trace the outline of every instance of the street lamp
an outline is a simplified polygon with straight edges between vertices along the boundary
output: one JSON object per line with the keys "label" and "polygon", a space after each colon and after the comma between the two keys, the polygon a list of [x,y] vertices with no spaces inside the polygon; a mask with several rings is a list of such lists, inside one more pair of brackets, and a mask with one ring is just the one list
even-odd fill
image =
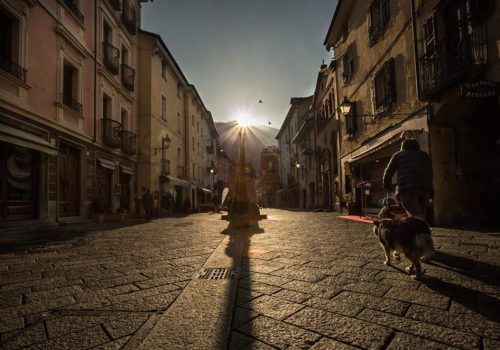
{"label": "street lamp", "polygon": [[295,162],[295,166],[297,169],[301,168],[302,165],[297,161]]}
{"label": "street lamp", "polygon": [[350,114],[352,107],[352,102],[346,97],[348,96],[344,96],[344,99],[340,105],[340,109],[343,114],[346,115]]}

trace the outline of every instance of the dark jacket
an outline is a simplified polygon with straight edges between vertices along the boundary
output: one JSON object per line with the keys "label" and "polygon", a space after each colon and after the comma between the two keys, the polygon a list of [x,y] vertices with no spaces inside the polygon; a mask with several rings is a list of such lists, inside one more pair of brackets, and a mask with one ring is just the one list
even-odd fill
{"label": "dark jacket", "polygon": [[425,152],[420,150],[417,140],[412,139],[408,139],[403,141],[400,151],[394,154],[390,160],[384,172],[383,179],[384,188],[388,190],[392,189],[392,178],[396,170],[398,174],[396,194],[409,189],[420,189],[427,190],[432,196],[434,193],[432,178],[433,174],[431,162],[429,156]]}

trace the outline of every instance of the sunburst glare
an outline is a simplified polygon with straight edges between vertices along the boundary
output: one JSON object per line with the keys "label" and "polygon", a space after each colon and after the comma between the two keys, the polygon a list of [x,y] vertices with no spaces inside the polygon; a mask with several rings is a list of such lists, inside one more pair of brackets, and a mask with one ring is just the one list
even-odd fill
{"label": "sunburst glare", "polygon": [[245,128],[253,125],[254,123],[253,117],[251,115],[248,111],[240,110],[236,115],[236,122],[237,120],[239,126]]}

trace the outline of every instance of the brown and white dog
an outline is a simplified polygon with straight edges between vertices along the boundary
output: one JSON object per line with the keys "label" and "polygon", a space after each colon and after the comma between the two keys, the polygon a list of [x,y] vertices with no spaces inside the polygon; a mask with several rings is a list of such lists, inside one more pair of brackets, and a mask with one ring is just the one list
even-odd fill
{"label": "brown and white dog", "polygon": [[374,220],[374,225],[373,232],[378,238],[385,254],[384,265],[390,265],[390,252],[394,251],[394,258],[399,261],[399,255],[395,252],[403,252],[412,264],[405,269],[416,280],[422,273],[420,259],[425,256],[434,253],[434,246],[430,229],[425,221],[417,217],[409,217],[399,219],[388,219]]}

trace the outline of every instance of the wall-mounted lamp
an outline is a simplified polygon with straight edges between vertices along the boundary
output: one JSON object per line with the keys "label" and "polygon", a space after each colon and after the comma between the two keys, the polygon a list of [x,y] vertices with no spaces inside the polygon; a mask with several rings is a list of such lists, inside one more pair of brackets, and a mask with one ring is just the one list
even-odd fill
{"label": "wall-mounted lamp", "polygon": [[343,101],[340,105],[340,109],[343,114],[346,115],[350,114],[352,107],[352,102],[346,97],[348,96],[344,96],[344,100]]}
{"label": "wall-mounted lamp", "polygon": [[295,167],[298,169],[302,167],[302,166],[297,160],[295,163]]}
{"label": "wall-mounted lamp", "polygon": [[155,155],[156,155],[158,151],[162,151],[168,149],[170,146],[171,140],[168,134],[164,137],[162,137],[162,142],[161,147],[158,147],[154,149],[155,151]]}

